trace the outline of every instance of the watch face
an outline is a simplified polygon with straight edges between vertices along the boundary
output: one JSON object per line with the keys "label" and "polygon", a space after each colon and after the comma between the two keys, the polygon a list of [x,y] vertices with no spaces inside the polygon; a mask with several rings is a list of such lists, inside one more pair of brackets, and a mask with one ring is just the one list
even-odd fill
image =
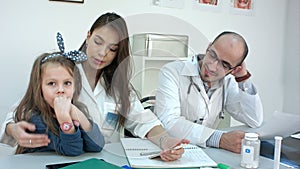
{"label": "watch face", "polygon": [[63,122],[61,125],[61,129],[64,131],[69,131],[73,125],[72,124],[72,123],[67,122]]}

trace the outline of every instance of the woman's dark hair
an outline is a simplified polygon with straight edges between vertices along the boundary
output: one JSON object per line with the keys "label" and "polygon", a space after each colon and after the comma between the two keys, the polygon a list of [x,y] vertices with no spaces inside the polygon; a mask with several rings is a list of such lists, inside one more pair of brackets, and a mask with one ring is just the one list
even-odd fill
{"label": "woman's dark hair", "polygon": [[[118,130],[122,126],[124,126],[125,120],[130,110],[130,87],[131,67],[131,63],[129,45],[129,40],[127,26],[125,20],[120,16],[114,13],[106,13],[102,15],[95,21],[90,30],[90,34],[93,34],[94,30],[100,28],[104,26],[109,27],[116,31],[118,33],[120,40],[118,44],[118,51],[116,52],[116,56],[110,65],[107,66],[97,73],[96,80],[98,82],[101,76],[102,76],[104,80],[106,94],[112,96],[116,103],[116,105],[120,105],[116,109],[119,115],[118,122]],[[80,48],[81,51],[86,52],[86,40]]]}

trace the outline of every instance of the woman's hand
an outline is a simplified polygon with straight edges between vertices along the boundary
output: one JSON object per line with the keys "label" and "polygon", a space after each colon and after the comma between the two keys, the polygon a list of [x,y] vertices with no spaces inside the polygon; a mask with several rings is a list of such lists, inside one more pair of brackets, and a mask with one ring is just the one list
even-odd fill
{"label": "woman's hand", "polygon": [[167,162],[169,161],[173,161],[181,158],[183,153],[184,153],[184,149],[179,145],[184,144],[188,144],[191,142],[188,140],[184,139],[180,140],[180,139],[168,136],[163,136],[161,142],[161,146],[163,149],[163,150],[160,154],[160,156],[162,160]]}
{"label": "woman's hand", "polygon": [[35,131],[35,125],[27,122],[25,121],[21,121],[16,123],[11,123],[7,124],[7,126],[6,130],[7,134],[11,136],[17,141],[19,145],[23,147],[34,148],[39,147],[46,146],[51,142],[46,134],[35,134],[27,133],[26,130],[31,131]]}
{"label": "woman's hand", "polygon": [[174,148],[182,144],[189,144],[190,142],[189,140],[172,137],[167,133],[161,125],[159,125],[154,127],[148,132],[146,137],[155,144],[159,146],[163,150],[160,154],[161,159],[164,161],[173,161],[178,159],[181,158],[183,153],[184,153],[184,149],[182,148],[175,150]]}

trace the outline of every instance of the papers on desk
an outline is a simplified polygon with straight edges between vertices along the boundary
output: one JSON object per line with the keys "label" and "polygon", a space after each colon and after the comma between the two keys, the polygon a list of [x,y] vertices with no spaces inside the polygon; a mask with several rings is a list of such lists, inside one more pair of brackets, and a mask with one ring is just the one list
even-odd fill
{"label": "papers on desk", "polygon": [[291,135],[292,138],[300,139],[300,133],[296,134]]}
{"label": "papers on desk", "polygon": [[147,139],[133,138],[121,138],[121,142],[128,160],[129,164],[134,168],[174,168],[197,167],[214,167],[218,164],[210,158],[200,147],[193,145],[189,144],[187,145],[183,145],[185,152],[181,158],[175,161],[169,162],[165,162],[158,158],[152,159],[148,158],[152,155],[145,156],[140,154],[142,153],[160,151],[162,150],[157,146]]}
{"label": "papers on desk", "polygon": [[287,137],[299,131],[300,131],[300,115],[298,114],[294,114],[277,111],[275,111],[270,117],[266,118],[265,119],[261,127],[257,128],[250,128],[246,126],[238,126],[230,128],[228,129],[231,130],[237,130],[235,129],[243,130],[246,132],[254,132],[259,133],[259,136],[261,140],[265,140],[274,139],[274,136],[278,136]]}

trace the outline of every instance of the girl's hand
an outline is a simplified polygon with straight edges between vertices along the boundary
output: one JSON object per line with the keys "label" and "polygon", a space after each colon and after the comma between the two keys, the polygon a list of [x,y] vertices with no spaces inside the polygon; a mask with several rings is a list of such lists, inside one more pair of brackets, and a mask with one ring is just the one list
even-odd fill
{"label": "girl's hand", "polygon": [[71,107],[70,115],[75,126],[80,126],[80,122],[79,118],[80,119],[79,117],[82,113],[76,106],[72,104]]}
{"label": "girl's hand", "polygon": [[71,99],[64,96],[59,96],[54,99],[54,105],[53,107],[55,112],[56,118],[57,118],[59,122],[71,121],[71,116],[70,114],[72,106],[71,101]]}

